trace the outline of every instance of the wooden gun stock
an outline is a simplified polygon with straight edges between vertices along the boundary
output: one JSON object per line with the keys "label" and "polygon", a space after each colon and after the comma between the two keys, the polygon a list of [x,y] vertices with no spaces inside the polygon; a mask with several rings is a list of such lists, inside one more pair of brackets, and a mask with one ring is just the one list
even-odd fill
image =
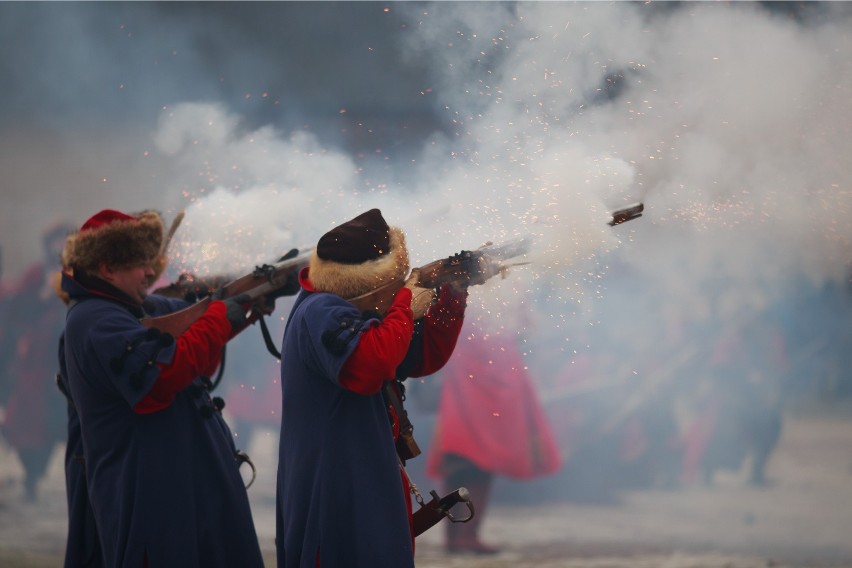
{"label": "wooden gun stock", "polygon": [[[256,267],[252,272],[229,282],[222,287],[222,299],[245,294],[252,303],[266,297],[274,298],[296,294],[299,289],[297,278],[299,271],[309,263],[312,249],[289,258],[285,257],[274,265],[264,265]],[[181,310],[163,316],[143,318],[141,322],[143,326],[156,329],[176,337],[183,333],[196,320],[205,312],[211,300],[210,295]]]}

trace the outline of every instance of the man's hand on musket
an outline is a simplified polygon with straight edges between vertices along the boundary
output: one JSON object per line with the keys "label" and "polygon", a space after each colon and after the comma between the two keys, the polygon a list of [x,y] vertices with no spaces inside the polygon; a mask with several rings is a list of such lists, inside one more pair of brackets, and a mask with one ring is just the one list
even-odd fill
{"label": "man's hand on musket", "polygon": [[275,309],[275,297],[270,295],[266,295],[259,298],[251,305],[252,315],[257,314],[259,317],[272,315]]}
{"label": "man's hand on musket", "polygon": [[[484,284],[493,274],[485,254],[481,251],[475,251],[463,250],[454,256],[458,261],[461,269],[452,283],[459,289],[466,291],[469,286]],[[482,248],[489,245],[490,241],[481,247]]]}
{"label": "man's hand on musket", "polygon": [[[286,296],[293,296],[299,293],[301,286],[298,276],[299,270],[295,268],[287,277],[286,282],[282,287],[269,297],[273,299]],[[293,259],[297,257],[299,253],[298,248],[293,248],[280,258],[278,260],[279,263],[285,261]]]}
{"label": "man's hand on musket", "polygon": [[414,268],[405,283],[404,286],[412,291],[412,296],[411,307],[415,320],[423,316],[435,299],[436,293],[435,289],[421,287],[420,282],[420,269]]}
{"label": "man's hand on musket", "polygon": [[414,292],[419,286],[420,276],[420,269],[415,267],[411,272],[404,284],[404,286],[410,289]]}
{"label": "man's hand on musket", "polygon": [[227,309],[227,317],[232,327],[232,333],[235,335],[260,318],[273,312],[275,307],[275,299],[267,296],[263,296],[252,301],[248,293],[244,293],[236,296],[224,297],[226,288],[222,287],[215,291],[211,296],[211,300],[219,300],[225,302]]}

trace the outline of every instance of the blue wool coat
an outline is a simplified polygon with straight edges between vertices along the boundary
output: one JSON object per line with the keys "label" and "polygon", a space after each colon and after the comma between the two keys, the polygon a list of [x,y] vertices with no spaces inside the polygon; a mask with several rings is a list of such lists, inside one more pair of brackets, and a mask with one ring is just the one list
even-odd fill
{"label": "blue wool coat", "polygon": [[59,341],[59,364],[60,372],[57,378],[58,385],[63,394],[68,398],[67,413],[67,439],[64,462],[65,466],[66,498],[68,513],[68,528],[64,564],[64,568],[98,568],[105,566],[87,488],[82,440],[79,421],[73,402],[70,397],[64,353],[64,334]]}
{"label": "blue wool coat", "polygon": [[[62,284],[74,303],[66,320],[63,354],[69,387],[79,421],[86,468],[86,482],[106,566],[141,566],[146,555],[149,567],[263,567],[263,563],[245,489],[238,468],[232,434],[198,379],[179,394],[167,408],[145,415],[135,413],[132,408],[143,399],[160,374],[155,362],[168,363],[174,354],[175,345],[143,327],[133,307],[101,294],[92,293],[67,277]],[[150,295],[144,307],[149,315],[163,315],[186,305],[179,301]]]}
{"label": "blue wool coat", "polygon": [[413,551],[404,491],[388,413],[381,394],[363,396],[345,389],[338,384],[341,369],[358,344],[361,330],[377,320],[366,320],[352,304],[332,294],[302,291],[296,301],[286,326],[282,349],[281,373],[283,402],[277,489],[277,556],[279,568],[315,568],[318,554],[323,567],[404,568],[413,566]]}

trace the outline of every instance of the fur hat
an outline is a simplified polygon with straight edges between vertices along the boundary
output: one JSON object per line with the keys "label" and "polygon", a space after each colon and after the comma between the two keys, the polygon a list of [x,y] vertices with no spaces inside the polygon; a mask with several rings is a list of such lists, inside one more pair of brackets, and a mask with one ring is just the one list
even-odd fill
{"label": "fur hat", "polygon": [[388,252],[390,243],[389,228],[379,209],[374,208],[361,214],[329,231],[319,239],[316,249],[317,255],[324,260],[329,260],[345,264],[358,264],[378,258]]}
{"label": "fur hat", "polygon": [[388,226],[378,209],[372,209],[330,230],[320,238],[310,260],[309,277],[316,291],[333,293],[347,299],[367,293],[393,280],[406,278],[409,270],[409,257],[403,231],[396,227]]}
{"label": "fur hat", "polygon": [[164,225],[160,214],[154,211],[145,211],[131,215],[108,209],[96,213],[84,223],[80,230],[67,237],[61,259],[64,268],[89,274],[95,274],[101,261],[114,268],[127,268],[148,262],[152,263],[155,270],[161,273],[165,265],[163,246],[164,238]]}

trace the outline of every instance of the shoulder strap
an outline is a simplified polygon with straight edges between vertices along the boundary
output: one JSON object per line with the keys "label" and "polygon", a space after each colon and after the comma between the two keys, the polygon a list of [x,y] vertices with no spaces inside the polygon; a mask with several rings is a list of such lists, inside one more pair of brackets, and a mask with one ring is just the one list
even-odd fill
{"label": "shoulder strap", "polygon": [[413,432],[414,428],[403,405],[404,397],[400,395],[400,388],[402,385],[397,380],[384,382],[381,391],[386,404],[393,412],[399,421],[400,429],[399,437],[395,443],[398,455],[402,463],[419,455],[421,451],[413,436]]}
{"label": "shoulder strap", "polygon": [[264,317],[260,315],[259,322],[260,326],[265,345],[269,353],[274,357],[279,360],[281,359],[281,353],[277,349],[273,341]]}

